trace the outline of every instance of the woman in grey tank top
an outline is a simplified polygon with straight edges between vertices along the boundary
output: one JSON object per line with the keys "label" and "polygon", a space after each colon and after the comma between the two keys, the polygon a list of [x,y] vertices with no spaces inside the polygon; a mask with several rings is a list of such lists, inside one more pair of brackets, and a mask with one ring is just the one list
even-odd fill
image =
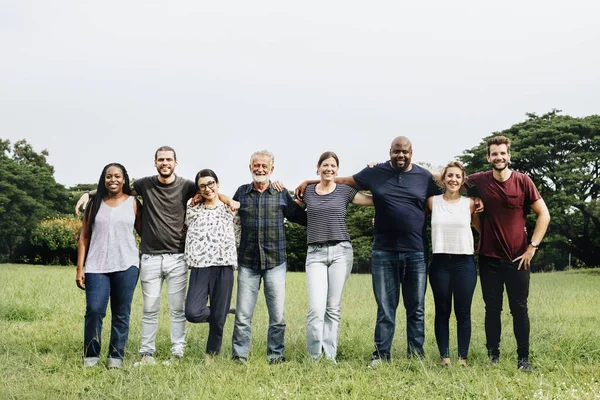
{"label": "woman in grey tank top", "polygon": [[133,228],[140,232],[141,225],[141,205],[135,197],[131,196],[129,177],[126,170],[121,164],[112,163],[105,166],[99,179],[96,196],[87,207],[79,240],[76,280],[77,286],[86,292],[86,310],[84,326],[84,346],[83,361],[84,367],[93,367],[98,363],[101,349],[102,325],[109,299],[112,313],[111,330],[107,367],[118,368],[122,366],[125,346],[128,338],[131,303],[139,272],[139,253]]}

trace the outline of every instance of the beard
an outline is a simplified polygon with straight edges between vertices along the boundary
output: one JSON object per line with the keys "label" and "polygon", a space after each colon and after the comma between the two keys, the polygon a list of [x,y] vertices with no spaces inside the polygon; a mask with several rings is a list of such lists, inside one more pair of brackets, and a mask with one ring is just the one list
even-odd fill
{"label": "beard", "polygon": [[169,178],[174,172],[174,170],[170,168],[167,169],[167,172],[163,172],[163,169],[159,168],[157,168],[157,171],[160,176],[164,179]]}
{"label": "beard", "polygon": [[269,175],[260,175],[252,174],[253,181],[257,183],[264,183],[268,181],[270,177]]}
{"label": "beard", "polygon": [[508,167],[508,162],[504,161],[506,162],[492,163],[492,168],[497,171],[500,172],[504,170]]}

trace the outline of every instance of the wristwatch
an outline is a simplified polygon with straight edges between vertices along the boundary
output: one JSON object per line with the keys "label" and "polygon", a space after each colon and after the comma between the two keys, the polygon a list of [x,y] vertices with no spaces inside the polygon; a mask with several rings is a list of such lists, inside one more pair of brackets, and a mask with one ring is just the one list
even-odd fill
{"label": "wristwatch", "polygon": [[530,245],[533,247],[537,249],[539,246],[539,242],[533,241],[532,242],[531,240]]}

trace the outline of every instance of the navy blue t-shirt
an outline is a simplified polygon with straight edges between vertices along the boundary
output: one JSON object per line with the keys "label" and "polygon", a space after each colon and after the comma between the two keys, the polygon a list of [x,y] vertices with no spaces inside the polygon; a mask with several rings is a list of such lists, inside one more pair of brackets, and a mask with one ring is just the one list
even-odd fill
{"label": "navy blue t-shirt", "polygon": [[401,172],[392,168],[389,162],[375,165],[373,168],[367,167],[353,176],[355,181],[361,190],[370,190],[372,194],[375,208],[374,242],[373,249],[377,250],[407,252],[424,252],[427,247],[427,239],[425,233],[426,222],[425,205],[427,198],[441,193],[430,172],[426,169],[412,163],[412,169],[407,172]]}

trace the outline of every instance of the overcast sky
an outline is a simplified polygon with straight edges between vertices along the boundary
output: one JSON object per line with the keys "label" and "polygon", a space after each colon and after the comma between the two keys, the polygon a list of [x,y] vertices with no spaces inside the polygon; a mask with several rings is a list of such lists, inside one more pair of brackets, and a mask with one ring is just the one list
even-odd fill
{"label": "overcast sky", "polygon": [[220,176],[222,192],[231,195],[238,186],[251,180],[248,168],[250,153],[265,148],[276,154],[274,178],[293,188],[303,180],[315,177],[316,163],[321,152],[333,149],[340,157],[340,176],[355,174],[369,161],[385,161],[393,138],[402,134],[413,140],[413,161],[443,165],[490,134],[524,120],[526,112],[545,113],[556,107],[575,117],[600,113],[600,1],[577,1],[466,1],[220,1],[94,1],[0,0],[0,138],[14,141],[25,138],[38,151],[48,149],[57,182],[67,185],[96,182],[104,165],[114,161],[124,164],[133,178],[156,174],[153,162],[155,148],[165,144],[176,148],[179,161],[176,173],[191,179],[200,168],[211,168]]}

